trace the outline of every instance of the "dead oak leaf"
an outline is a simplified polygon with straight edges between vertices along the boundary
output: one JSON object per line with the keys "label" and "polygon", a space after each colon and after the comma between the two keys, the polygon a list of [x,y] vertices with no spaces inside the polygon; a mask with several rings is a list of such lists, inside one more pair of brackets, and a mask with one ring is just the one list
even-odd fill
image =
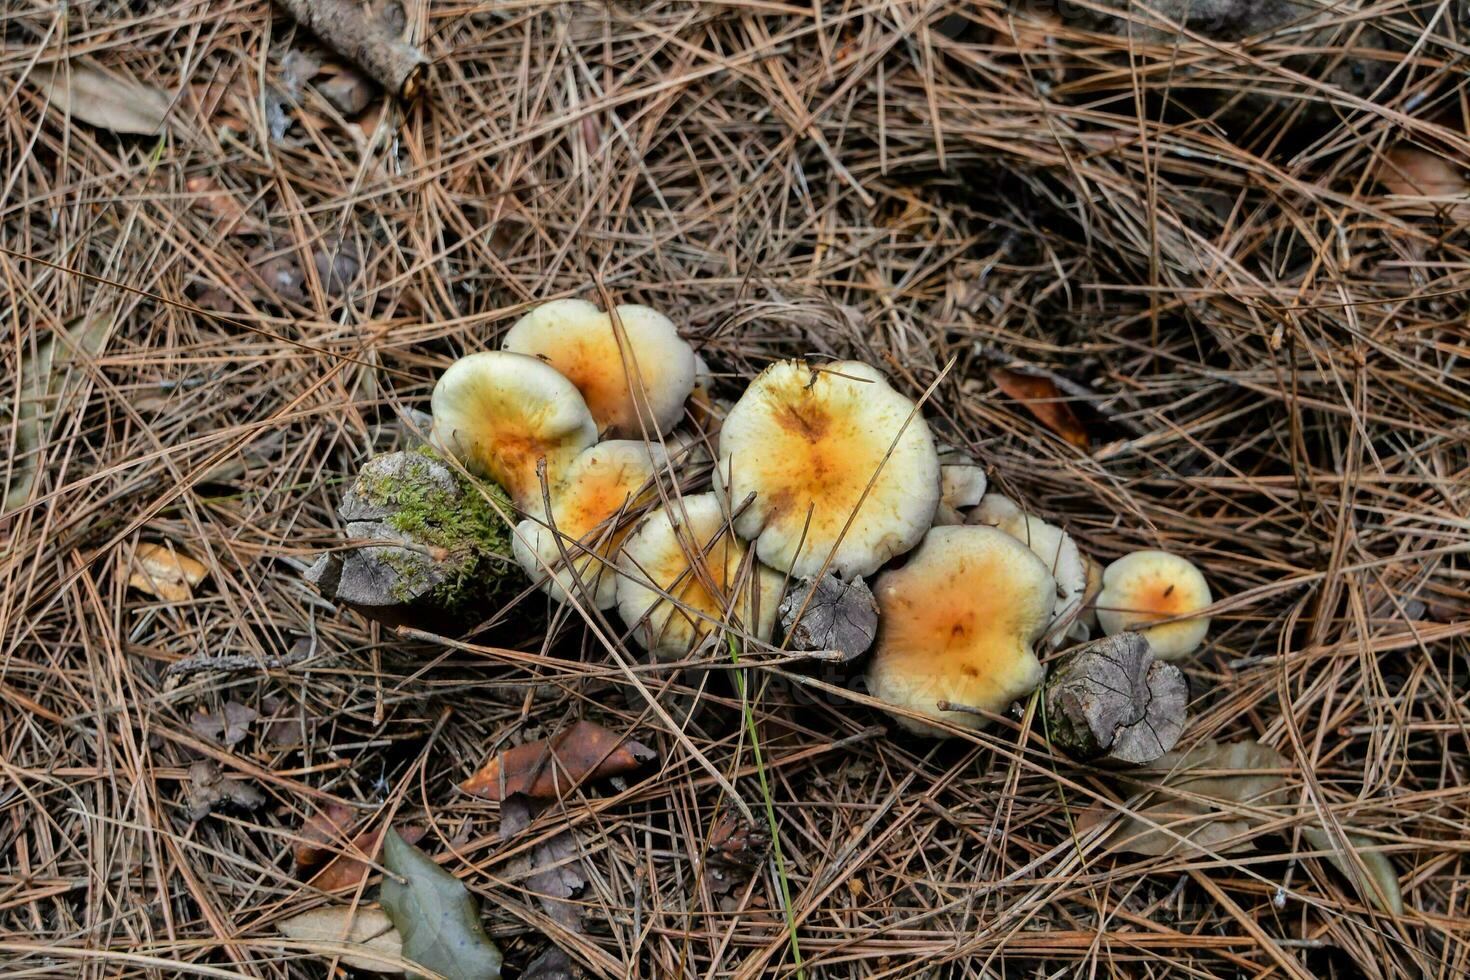
{"label": "dead oak leaf", "polygon": [[191,730],[203,737],[232,747],[243,740],[248,733],[249,725],[260,716],[254,709],[234,701],[228,701],[217,714],[199,709],[191,716],[189,724]]}
{"label": "dead oak leaf", "polygon": [[629,773],[656,757],[652,750],[638,742],[618,735],[592,722],[580,721],[552,738],[533,741],[507,750],[494,757],[480,770],[460,785],[460,789],[472,795],[493,801],[501,801],[513,794],[520,793],[535,799],[555,799],[590,779],[611,777]]}
{"label": "dead oak leaf", "polygon": [[[382,847],[387,826],[359,833],[345,848],[345,852],[334,857],[309,880],[309,884],[323,891],[331,892],[354,889],[375,870],[371,862],[377,860]],[[395,828],[399,836],[410,845],[415,844],[425,836],[426,828],[416,825],[409,825]]]}
{"label": "dead oak leaf", "polygon": [[345,840],[347,833],[355,821],[356,811],[346,805],[334,802],[306,819],[298,833],[298,839],[293,846],[293,855],[298,868],[312,867],[332,857],[333,850],[325,845],[334,840]]}
{"label": "dead oak leaf", "polygon": [[277,931],[309,951],[326,958],[339,958],[343,965],[357,969],[379,973],[394,972],[395,962],[403,960],[402,939],[387,914],[378,906],[329,906],[312,910],[276,923]]}
{"label": "dead oak leaf", "polygon": [[1437,213],[1445,213],[1458,223],[1470,220],[1470,181],[1466,177],[1466,167],[1444,156],[1417,148],[1400,146],[1387,152],[1377,175],[1378,181],[1388,193],[1404,200],[1392,202],[1404,213],[1433,215]]}
{"label": "dead oak leaf", "polygon": [[1084,427],[1053,381],[1048,378],[995,367],[991,372],[992,378],[1001,391],[1022,404],[1024,408],[1048,429],[1070,444],[1085,451],[1090,447],[1090,439]]}

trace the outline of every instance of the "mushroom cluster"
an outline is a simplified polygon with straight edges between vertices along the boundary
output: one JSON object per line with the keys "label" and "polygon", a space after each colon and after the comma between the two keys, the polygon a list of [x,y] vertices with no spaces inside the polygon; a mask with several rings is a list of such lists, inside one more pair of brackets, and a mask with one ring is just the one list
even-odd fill
{"label": "mushroom cluster", "polygon": [[783,595],[829,576],[852,584],[872,575],[879,623],[865,673],[869,689],[908,731],[943,736],[936,722],[973,727],[1037,689],[1046,674],[1038,654],[1087,640],[1093,631],[1140,633],[1159,660],[1187,657],[1204,642],[1212,596],[1200,571],[1185,558],[1162,551],[1135,551],[1104,567],[1082,552],[1069,532],[989,487],[984,468],[964,451],[937,442],[918,405],[865,362],[778,361],[761,372],[732,404],[718,401],[710,369],[668,317],[645,306],[619,305],[605,311],[582,299],[562,299],[539,306],[510,327],[501,350],[469,354],[447,369],[432,394],[432,442],[471,472],[502,485],[522,517],[515,530],[515,558],[552,600],[619,612],[634,639],[657,658],[678,659],[725,632],[770,643]]}

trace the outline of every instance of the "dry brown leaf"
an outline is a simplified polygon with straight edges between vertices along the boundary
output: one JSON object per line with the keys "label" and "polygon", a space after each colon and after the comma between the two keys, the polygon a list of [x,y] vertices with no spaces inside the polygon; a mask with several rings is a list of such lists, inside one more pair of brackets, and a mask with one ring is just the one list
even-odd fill
{"label": "dry brown leaf", "polygon": [[203,737],[231,746],[243,740],[248,733],[250,724],[259,718],[259,713],[252,708],[234,701],[228,701],[219,713],[212,713],[200,708],[195,711],[189,722],[191,730]]}
{"label": "dry brown leaf", "polygon": [[991,373],[993,380],[1006,395],[1018,401],[1047,428],[1067,442],[1086,451],[1090,444],[1089,436],[1079,419],[1056,386],[1050,379],[996,367]]}
{"label": "dry brown leaf", "polygon": [[[1109,837],[1108,848],[1155,856],[1178,854],[1228,854],[1253,848],[1247,839],[1228,845],[1223,842],[1246,834],[1260,821],[1255,809],[1287,803],[1285,771],[1291,768],[1290,761],[1274,748],[1254,742],[1217,743],[1205,742],[1186,752],[1170,752],[1147,768],[1135,771],[1145,779],[1152,772],[1161,787],[1168,787],[1168,798],[1125,816]],[[1353,884],[1358,894],[1384,911],[1401,914],[1404,906],[1395,868],[1369,837],[1345,832],[1346,850],[1318,823],[1301,827],[1302,835],[1311,847],[1326,852],[1326,858]],[[1107,813],[1100,808],[1085,812],[1077,823],[1081,834],[1107,819]],[[1173,793],[1186,794],[1200,799],[1184,798]],[[1358,862],[1347,851],[1355,852]]]}
{"label": "dry brown leaf", "polygon": [[153,135],[163,128],[170,106],[170,98],[162,92],[121,75],[106,71],[85,61],[73,60],[70,64],[37,71],[33,77],[50,100],[52,111],[113,132],[140,135]]}
{"label": "dry brown leaf", "polygon": [[1378,174],[1379,181],[1390,194],[1406,198],[1421,198],[1425,200],[1401,202],[1400,210],[1414,214],[1448,213],[1455,221],[1470,221],[1470,182],[1466,178],[1466,168],[1443,156],[1413,147],[1398,147],[1388,152]]}
{"label": "dry brown leaf", "polygon": [[246,810],[254,810],[267,803],[267,798],[262,791],[250,782],[225,775],[217,764],[209,760],[200,760],[191,764],[188,773],[189,778],[186,789],[190,820],[200,821],[218,807],[230,805]]}
{"label": "dry brown leaf", "polygon": [[[571,830],[567,830],[535,844],[529,853],[522,852],[507,863],[506,870],[512,880],[523,880],[527,891],[535,896],[546,914],[569,931],[578,932],[583,928],[580,905],[569,900],[586,886],[577,842]],[[538,814],[553,804],[532,800],[523,795],[514,795],[503,802],[501,807],[499,833],[501,841],[509,841],[529,826]]]}
{"label": "dry brown leaf", "polygon": [[330,906],[313,910],[276,923],[277,930],[290,939],[303,943],[307,949],[326,958],[339,957],[344,966],[380,973],[399,972],[392,964],[403,956],[401,937],[385,912],[377,906]]}
{"label": "dry brown leaf", "polygon": [[26,503],[41,473],[43,431],[49,416],[63,412],[86,374],[78,370],[79,362],[100,352],[107,340],[114,322],[114,314],[110,311],[78,319],[54,330],[51,337],[39,345],[34,355],[27,354],[22,358],[19,374],[21,402],[14,416],[15,448],[8,485],[1,483],[0,512],[12,510]]}
{"label": "dry brown leaf", "polygon": [[255,223],[250,221],[244,208],[229,191],[222,188],[212,177],[200,176],[187,179],[185,188],[190,197],[190,205],[200,211],[219,218],[226,232],[232,234],[250,234],[259,230]]}
{"label": "dry brown leaf", "polygon": [[[369,862],[377,859],[383,843],[385,827],[358,834],[347,846],[344,853],[332,858],[309,882],[313,887],[330,892],[357,888],[360,882],[373,872],[374,868]],[[423,826],[409,825],[396,828],[400,837],[410,844],[414,844],[423,838],[426,831]]]}
{"label": "dry brown leaf", "polygon": [[299,832],[299,838],[293,846],[294,859],[299,867],[308,867],[318,864],[332,856],[334,852],[323,845],[329,842],[344,840],[346,833],[354,822],[356,811],[344,804],[332,803],[305,820]]}
{"label": "dry brown leaf", "polygon": [[[1152,782],[1165,791],[1159,800],[1124,816],[1110,835],[1107,849],[1156,856],[1189,853],[1230,854],[1253,849],[1246,839],[1227,845],[1223,843],[1248,832],[1254,823],[1249,810],[1284,802],[1285,773],[1291,763],[1272,747],[1253,742],[1218,743],[1207,741],[1187,751],[1166,753],[1152,764],[1134,771],[1141,781]],[[1107,818],[1105,810],[1089,810],[1079,818],[1079,832],[1085,832]]]}
{"label": "dry brown leaf", "polygon": [[207,568],[192,557],[167,545],[144,542],[138,545],[134,553],[128,586],[150,593],[167,602],[185,602],[192,598],[192,588],[202,582],[207,575]]}
{"label": "dry brown leaf", "polygon": [[459,786],[463,791],[496,802],[518,792],[539,799],[554,799],[589,779],[610,777],[633,771],[655,757],[653,751],[638,742],[624,738],[591,722],[579,721],[552,739],[544,739],[514,747],[492,758],[482,769]]}

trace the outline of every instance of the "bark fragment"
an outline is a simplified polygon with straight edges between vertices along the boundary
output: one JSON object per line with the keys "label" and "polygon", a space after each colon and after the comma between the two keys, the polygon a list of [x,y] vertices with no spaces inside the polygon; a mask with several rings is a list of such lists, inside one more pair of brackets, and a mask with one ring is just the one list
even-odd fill
{"label": "bark fragment", "polygon": [[1125,632],[1083,645],[1060,660],[1049,673],[1044,694],[1048,733],[1053,745],[1075,758],[1135,765],[1149,763],[1173,748],[1185,726],[1189,684],[1179,668],[1154,658],[1143,635]]}
{"label": "bark fragment", "polygon": [[384,24],[367,9],[349,0],[278,0],[279,4],[300,24],[315,34],[331,48],[357,65],[389,92],[405,100],[413,100],[422,92],[429,62],[418,48],[395,37]]}
{"label": "bark fragment", "polygon": [[819,581],[804,580],[787,595],[780,605],[779,613],[788,649],[794,652],[836,651],[844,662],[857,658],[870,647],[876,634],[878,611],[872,592],[859,576],[848,582],[827,573]]}

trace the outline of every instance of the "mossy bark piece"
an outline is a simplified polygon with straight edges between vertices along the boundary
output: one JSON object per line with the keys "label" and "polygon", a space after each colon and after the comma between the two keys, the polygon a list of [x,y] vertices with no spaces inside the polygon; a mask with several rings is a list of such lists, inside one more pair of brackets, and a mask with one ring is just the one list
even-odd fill
{"label": "mossy bark piece", "polygon": [[1188,681],[1178,668],[1155,658],[1142,634],[1122,633],[1085,644],[1061,659],[1052,669],[1044,688],[1047,729],[1052,745],[1074,758],[1134,765],[1149,763],[1174,747],[1185,726],[1188,700]]}
{"label": "mossy bark piece", "polygon": [[453,614],[484,606],[497,595],[525,582],[511,551],[513,508],[502,490],[493,484],[470,482],[425,448],[378,455],[365,464],[337,508],[348,538],[360,544],[321,558],[306,575],[329,598],[372,609],[425,606]]}
{"label": "mossy bark piece", "polygon": [[794,652],[837,651],[844,662],[857,658],[871,646],[877,631],[878,609],[872,593],[860,576],[847,582],[828,573],[816,581],[804,580],[785,597],[778,609],[788,649]]}

